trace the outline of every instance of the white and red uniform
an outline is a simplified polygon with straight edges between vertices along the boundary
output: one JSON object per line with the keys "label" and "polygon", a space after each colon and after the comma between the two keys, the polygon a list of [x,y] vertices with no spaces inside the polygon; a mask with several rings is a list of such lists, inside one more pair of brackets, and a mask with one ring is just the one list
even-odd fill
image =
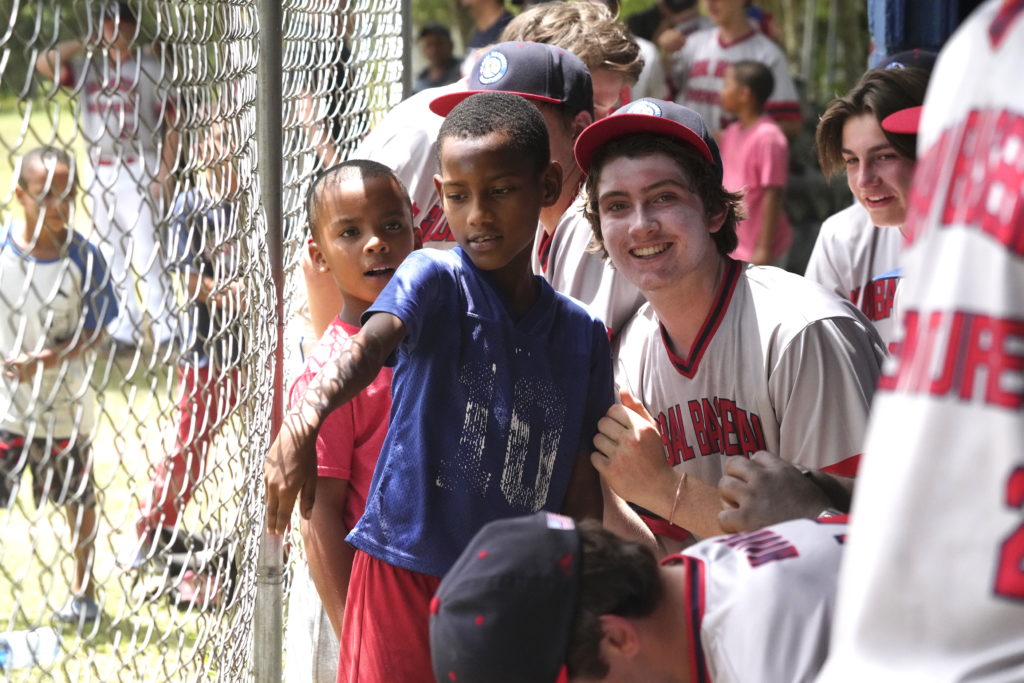
{"label": "white and red uniform", "polygon": [[720,96],[726,69],[730,64],[740,61],[751,60],[763,63],[772,71],[775,87],[763,110],[777,120],[799,119],[801,115],[799,102],[785,55],[779,46],[769,38],[752,28],[747,36],[728,44],[722,43],[718,27],[699,31],[689,36],[685,44],[673,57],[671,77],[678,89],[677,102],[698,112],[712,130],[722,129],[733,120],[722,110]]}
{"label": "white and red uniform", "polygon": [[584,199],[580,196],[561,217],[554,233],[548,236],[542,224],[538,226],[532,260],[534,272],[545,277],[554,289],[587,305],[590,310],[604,321],[610,335],[616,335],[646,301],[643,295],[631,282],[615,269],[610,260],[597,253],[589,252],[593,234],[589,223],[582,213]]}
{"label": "white and red uniform", "polygon": [[691,680],[695,683],[807,683],[813,681],[827,655],[838,573],[847,530],[844,517],[824,520],[797,519],[754,531],[709,539],[661,561],[665,565],[685,564],[686,617],[692,634],[688,657],[692,663]]}
{"label": "white and red uniform", "polygon": [[[885,352],[875,330],[850,304],[803,278],[772,267],[759,267],[727,259],[724,279],[710,313],[687,358],[680,358],[666,346],[663,329],[651,305],[644,306],[618,337],[616,383],[639,399],[658,423],[670,465],[714,486],[722,475],[722,455],[747,455],[766,449],[794,464],[851,477],[857,470],[870,405]],[[671,533],[672,527],[655,523],[651,528],[658,533]]]}
{"label": "white and red uniform", "polygon": [[895,293],[901,276],[900,258],[903,242],[902,233],[896,228],[879,228],[874,226],[867,211],[857,202],[849,207],[829,217],[822,225],[806,268],[805,276],[841,296],[850,300],[871,320],[886,346],[890,348],[895,339]]}
{"label": "white and red uniform", "polygon": [[[162,84],[163,69],[157,59],[137,51],[124,60],[112,61],[100,50],[90,59],[84,58],[61,63],[60,85],[79,93],[77,104],[82,136],[88,146],[93,175],[87,182],[95,236],[109,264],[113,283],[120,306],[120,314],[111,331],[114,339],[129,345],[137,345],[142,339],[143,310],[151,317],[153,341],[168,341],[172,332],[172,302],[165,269],[166,256],[160,248],[154,218],[154,199],[150,186],[159,173],[163,122],[173,111],[173,100]],[[136,285],[142,300],[142,310],[136,298]]]}
{"label": "white and red uniform", "polygon": [[1017,86],[1024,52],[1024,0],[989,1],[977,10],[948,42],[939,57],[926,98],[918,139],[919,151],[909,206],[900,301],[902,331],[895,356],[886,367],[868,433],[866,455],[854,498],[849,548],[843,565],[831,654],[820,681],[1020,681],[1024,679],[1024,289],[1024,92]]}
{"label": "white and red uniform", "polygon": [[392,168],[405,185],[412,200],[414,225],[421,229],[424,247],[450,248],[456,245],[433,182],[434,174],[438,174],[436,140],[444,118],[432,112],[428,105],[436,98],[447,93],[464,91],[468,87],[465,78],[450,85],[424,90],[408,98],[389,111],[348,158],[373,160]]}

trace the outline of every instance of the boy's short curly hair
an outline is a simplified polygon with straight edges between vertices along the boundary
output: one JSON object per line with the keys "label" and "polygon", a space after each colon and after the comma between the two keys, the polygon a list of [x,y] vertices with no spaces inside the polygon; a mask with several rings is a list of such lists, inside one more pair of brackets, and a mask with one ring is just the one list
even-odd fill
{"label": "boy's short curly hair", "polygon": [[474,94],[462,101],[446,116],[437,137],[437,149],[438,167],[442,168],[442,152],[445,140],[450,138],[461,139],[472,139],[484,137],[494,133],[504,134],[506,148],[529,160],[538,173],[547,167],[550,162],[550,149],[548,133],[545,121],[538,108],[521,96],[500,92]]}
{"label": "boy's short curly hair", "polygon": [[404,184],[392,169],[385,165],[375,161],[364,159],[352,159],[341,162],[321,171],[315,176],[306,193],[306,200],[307,218],[311,235],[315,241],[317,237],[316,218],[323,192],[327,188],[353,178],[365,180],[376,178],[385,178],[394,181],[401,190],[402,195],[407,203],[411,215],[411,200]]}
{"label": "boy's short curly hair", "polygon": [[598,187],[603,169],[612,160],[619,157],[637,158],[663,154],[672,159],[690,181],[691,189],[702,201],[706,220],[724,212],[725,218],[721,227],[711,237],[719,253],[726,256],[739,245],[735,227],[744,217],[741,193],[730,192],[723,187],[713,167],[693,148],[669,136],[647,133],[641,133],[621,137],[610,141],[594,153],[585,185],[586,199],[583,212],[591,226],[593,234],[591,251],[607,257],[601,226],[598,203]]}

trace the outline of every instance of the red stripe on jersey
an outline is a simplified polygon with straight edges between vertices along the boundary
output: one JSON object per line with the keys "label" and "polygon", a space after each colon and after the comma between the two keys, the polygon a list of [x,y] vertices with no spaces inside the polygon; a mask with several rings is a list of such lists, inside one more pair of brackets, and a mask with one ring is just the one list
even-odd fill
{"label": "red stripe on jersey", "polygon": [[690,379],[695,375],[705,351],[710,344],[728,309],[731,298],[742,271],[740,263],[726,256],[726,271],[721,288],[695,341],[690,353],[689,358],[684,360],[673,353],[667,332],[662,324],[660,325],[663,343],[670,360],[677,371],[684,376]]}
{"label": "red stripe on jersey", "polygon": [[836,463],[821,468],[821,471],[830,474],[846,477],[855,477],[858,473],[861,456],[861,454],[856,454]]}
{"label": "red stripe on jersey", "polygon": [[1024,9],[1024,0],[1015,0],[1008,2],[1004,1],[988,30],[991,43],[993,48],[998,48],[1013,22]]}
{"label": "red stripe on jersey", "polygon": [[705,567],[703,561],[687,555],[678,555],[675,559],[684,565],[686,586],[684,593],[686,603],[686,617],[689,624],[689,641],[691,669],[691,680],[695,683],[710,683],[711,679],[704,654],[701,633],[701,627],[705,609]]}
{"label": "red stripe on jersey", "polygon": [[792,101],[781,101],[777,102],[767,102],[764,107],[764,111],[776,119],[797,119],[801,118],[801,112],[799,103]]}

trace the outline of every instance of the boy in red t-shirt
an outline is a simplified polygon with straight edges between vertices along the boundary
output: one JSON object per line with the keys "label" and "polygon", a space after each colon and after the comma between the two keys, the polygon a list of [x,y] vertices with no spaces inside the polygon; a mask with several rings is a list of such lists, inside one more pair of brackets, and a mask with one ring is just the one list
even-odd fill
{"label": "boy in red t-shirt", "polygon": [[724,169],[723,186],[731,192],[743,192],[746,218],[737,225],[738,246],[731,254],[734,258],[758,265],[780,265],[792,240],[791,229],[783,207],[788,171],[788,143],[785,135],[774,120],[764,113],[764,106],[774,88],[774,78],[769,68],[757,61],[738,61],[727,68],[721,93],[721,103],[724,110],[739,118],[722,132],[719,144]]}
{"label": "boy in red t-shirt", "polygon": [[[291,388],[290,403],[296,403],[323,365],[339,355],[349,338],[359,331],[361,315],[373,302],[407,255],[420,245],[418,235],[412,224],[411,204],[404,187],[390,168],[370,160],[350,160],[332,167],[318,177],[309,190],[307,206],[312,236],[310,253],[314,266],[323,273],[330,273],[342,297],[343,307],[310,355],[304,369]],[[311,575],[336,635],[340,633],[354,548],[341,541],[363,513],[371,478],[388,426],[391,403],[391,368],[385,366],[364,391],[327,417],[317,436],[317,470],[316,499],[311,518],[300,523]]]}

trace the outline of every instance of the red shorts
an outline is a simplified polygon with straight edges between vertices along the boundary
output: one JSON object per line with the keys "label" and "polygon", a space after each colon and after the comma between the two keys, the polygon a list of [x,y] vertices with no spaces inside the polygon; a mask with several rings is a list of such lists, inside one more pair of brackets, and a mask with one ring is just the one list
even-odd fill
{"label": "red shorts", "polygon": [[414,683],[434,683],[429,646],[429,604],[440,583],[440,578],[399,568],[356,549],[353,561],[343,620],[337,682],[342,683],[382,683],[391,682]]}

